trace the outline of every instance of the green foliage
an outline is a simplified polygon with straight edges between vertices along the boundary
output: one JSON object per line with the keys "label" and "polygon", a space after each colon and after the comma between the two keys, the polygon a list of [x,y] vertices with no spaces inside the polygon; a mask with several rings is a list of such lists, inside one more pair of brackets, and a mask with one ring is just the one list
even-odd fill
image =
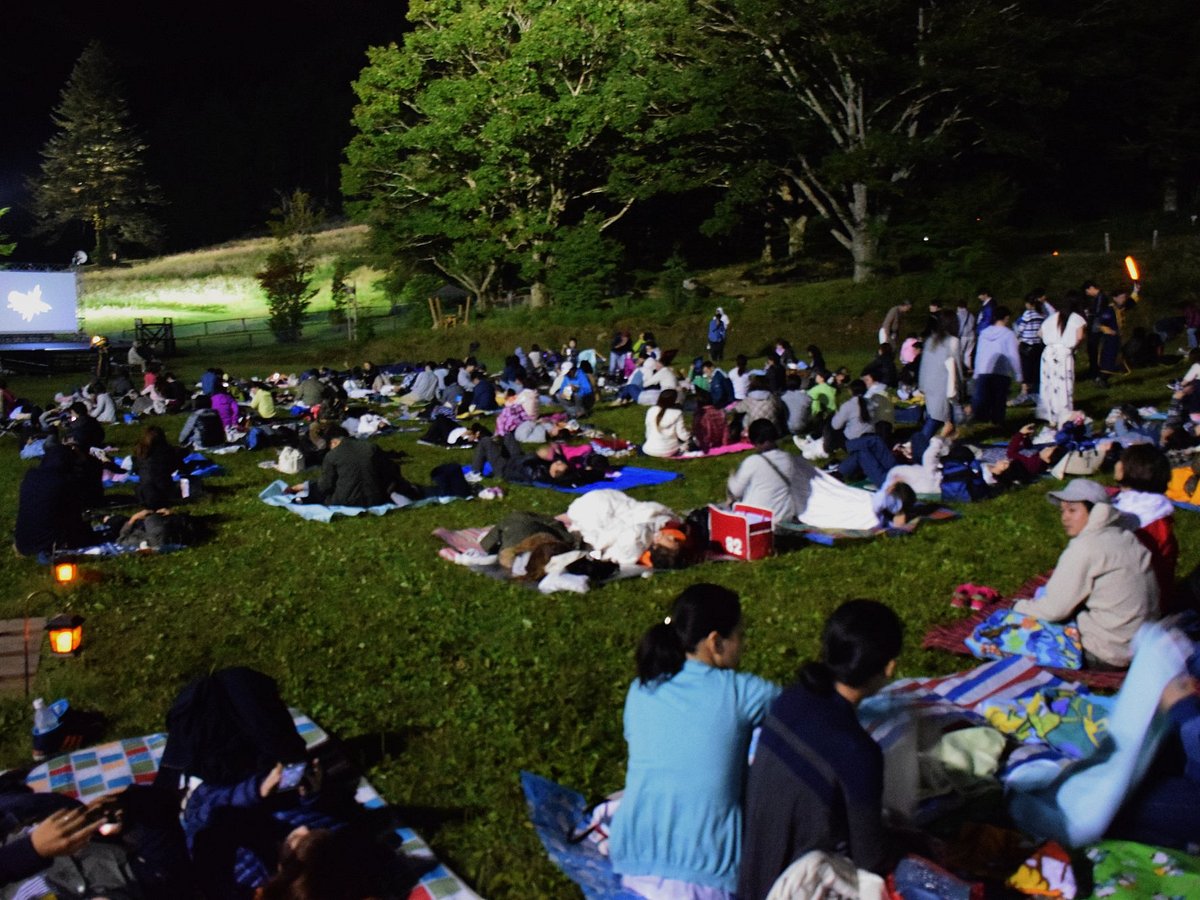
{"label": "green foliage", "polygon": [[600,4],[583,0],[527,0],[501,5],[472,0],[417,0],[408,6],[413,28],[402,45],[370,50],[370,63],[355,84],[358,101],[353,117],[357,133],[348,147],[342,182],[355,213],[374,228],[377,244],[397,262],[419,260],[480,297],[495,290],[502,266],[518,264],[539,300],[555,258],[552,248],[561,225],[594,213],[595,230],[603,231],[637,200],[670,185],[677,175],[662,146],[670,102],[660,85],[656,17],[672,3],[625,0]]}
{"label": "green foliage", "polygon": [[330,299],[331,307],[329,313],[330,323],[337,325],[345,324],[347,317],[346,310],[350,303],[353,289],[346,281],[347,277],[354,267],[354,263],[343,256],[335,258],[330,283]]}
{"label": "green foliage", "polygon": [[93,261],[106,265],[117,251],[117,243],[153,246],[159,235],[151,212],[160,202],[157,188],[146,178],[144,162],[145,145],[131,124],[131,115],[119,87],[113,66],[100,44],[94,41],[82,52],[62,92],[52,118],[58,130],[42,149],[41,175],[31,185],[34,211],[39,221],[39,232],[48,233],[74,222],[90,227],[94,236]]}
{"label": "green foliage", "polygon": [[303,328],[303,317],[316,291],[311,285],[314,266],[315,232],[321,217],[308,194],[298,189],[281,200],[280,206],[272,212],[277,217],[268,224],[276,241],[263,267],[255,276],[267,297],[270,329],[281,344],[299,341]]}
{"label": "green foliage", "polygon": [[[7,241],[7,236],[0,234],[0,256],[7,256],[12,254],[15,249],[15,243]],[[0,208],[0,219],[9,212],[9,207]]]}
{"label": "green foliage", "polygon": [[589,216],[584,222],[569,228],[562,228],[551,245],[550,254],[553,263],[547,274],[547,283],[556,304],[572,307],[593,307],[599,305],[611,291],[619,271],[623,249],[617,242],[604,236],[595,216]]}
{"label": "green foliage", "polygon": [[677,248],[665,262],[659,277],[659,287],[669,310],[679,311],[685,303],[687,293],[682,283],[690,276],[686,260]]}

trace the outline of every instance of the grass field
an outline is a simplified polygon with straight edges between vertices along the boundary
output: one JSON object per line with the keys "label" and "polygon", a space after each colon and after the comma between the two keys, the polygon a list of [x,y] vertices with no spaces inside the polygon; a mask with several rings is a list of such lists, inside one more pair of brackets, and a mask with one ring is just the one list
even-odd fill
{"label": "grass field", "polygon": [[[79,659],[44,663],[35,692],[106,712],[112,736],[159,730],[170,698],[189,678],[219,665],[256,665],[279,679],[286,698],[351,743],[379,787],[482,895],[490,897],[570,897],[578,894],[547,862],[526,819],[516,773],[527,768],[599,796],[622,785],[624,760],[621,711],[637,639],[683,586],[702,579],[727,584],[742,593],[749,625],[745,669],[785,682],[815,649],[820,623],[843,600],[867,595],[895,605],[908,629],[901,675],[952,671],[969,661],[918,649],[921,632],[958,614],[947,605],[953,587],[967,580],[1009,591],[1053,564],[1065,541],[1043,484],[965,508],[963,520],[924,528],[911,537],[836,548],[809,547],[753,564],[722,564],[615,584],[585,595],[550,596],[484,579],[438,558],[433,528],[484,525],[517,508],[558,514],[570,496],[515,486],[501,502],[474,501],[316,525],[260,503],[255,495],[276,474],[257,468],[265,453],[241,453],[220,459],[228,469],[191,508],[214,529],[210,543],[169,556],[112,560],[85,566],[95,577],[63,600],[87,618],[87,648]],[[187,378],[214,364],[237,373],[462,353],[473,339],[494,368],[513,343],[553,343],[576,331],[584,344],[605,346],[614,322],[654,329],[686,359],[703,352],[702,329],[712,301],[673,313],[648,305],[618,305],[606,315],[555,324],[522,313],[498,314],[480,327],[438,333],[423,329],[353,348],[330,342],[207,358],[185,357],[174,363]],[[899,281],[861,291],[844,284],[760,288],[742,284],[734,271],[709,274],[721,297],[737,298],[729,351],[755,353],[776,334],[825,346],[830,363],[862,365],[882,311],[897,296],[927,297],[918,282]],[[679,468],[684,477],[642,496],[684,511],[723,498],[725,479],[738,457],[680,462],[641,460],[642,465]],[[1080,406],[1101,418],[1115,399],[1164,404],[1166,382],[1183,371],[1178,365],[1140,372],[1101,396],[1089,385],[1079,391]],[[25,700],[0,698],[0,764],[14,766],[28,760],[30,712]],[[45,573],[29,561],[9,558],[0,615],[20,615],[24,595],[44,583]],[[382,439],[383,447],[407,453],[406,475],[420,483],[434,466],[462,453],[422,447],[408,434]],[[10,438],[0,473],[0,533],[11,533],[23,464]],[[1200,564],[1200,517],[1183,512],[1177,522],[1184,574]],[[600,410],[595,424],[640,441],[642,409]],[[13,387],[43,400],[62,384],[22,378]],[[1047,286],[1075,285],[1093,261],[1080,259]],[[109,428],[110,441],[127,450],[139,432],[124,425]],[[202,283],[218,278],[221,254],[193,276]],[[162,423],[175,435],[183,417]],[[55,612],[49,601],[35,604],[38,613]],[[1012,410],[1013,427],[1028,412]]]}

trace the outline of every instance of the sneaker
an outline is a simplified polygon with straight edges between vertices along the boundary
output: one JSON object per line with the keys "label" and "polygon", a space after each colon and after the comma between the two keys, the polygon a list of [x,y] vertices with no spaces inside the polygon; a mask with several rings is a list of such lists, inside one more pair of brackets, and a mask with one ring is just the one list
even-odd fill
{"label": "sneaker", "polygon": [[483,473],[472,471],[465,472],[464,476],[465,480],[470,483],[477,483],[482,482],[484,478]]}
{"label": "sneaker", "polygon": [[504,489],[499,486],[490,486],[481,490],[477,496],[482,500],[492,500],[503,499],[505,495]]}

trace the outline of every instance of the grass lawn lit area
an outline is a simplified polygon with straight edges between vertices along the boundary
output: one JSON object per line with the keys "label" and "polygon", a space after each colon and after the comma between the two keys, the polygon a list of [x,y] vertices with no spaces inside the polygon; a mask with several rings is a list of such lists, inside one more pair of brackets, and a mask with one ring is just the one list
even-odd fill
{"label": "grass lawn lit area", "polygon": [[[277,453],[269,449],[217,457],[226,473],[205,480],[203,493],[186,506],[211,532],[204,544],[177,553],[85,561],[80,581],[53,600],[40,594],[30,612],[49,616],[65,608],[86,618],[85,648],[78,659],[43,659],[33,694],[104,712],[109,739],[161,730],[172,697],[189,679],[218,667],[247,664],[276,677],[285,698],[349,744],[377,787],[476,891],[487,897],[572,897],[577,890],[551,866],[527,820],[517,773],[528,769],[598,797],[622,787],[625,759],[621,711],[639,635],[662,617],[682,587],[709,580],[740,592],[748,635],[742,669],[786,684],[817,650],[821,624],[836,606],[853,597],[877,598],[898,610],[906,629],[900,676],[946,673],[967,667],[972,660],[919,649],[926,629],[964,614],[948,605],[956,585],[970,581],[1008,592],[1052,566],[1066,542],[1056,509],[1045,500],[1051,479],[961,508],[961,520],[919,528],[914,535],[827,547],[809,545],[753,563],[718,563],[610,584],[585,594],[544,595],[513,583],[489,580],[439,558],[434,529],[489,525],[512,509],[562,514],[571,495],[512,485],[500,501],[471,500],[318,524],[261,503],[257,494],[280,474],[259,467]],[[210,365],[240,376],[328,364],[335,367],[465,353],[468,340],[481,340],[483,357],[495,372],[514,344],[541,339],[544,331],[498,317],[493,325],[440,333],[423,329],[358,348],[331,341],[242,353],[188,354],[169,363],[189,383]],[[801,348],[815,338],[833,365],[862,366],[886,302],[871,301],[854,317],[766,293],[736,305],[727,358],[744,351],[758,357],[761,339],[783,333]],[[725,481],[741,455],[682,461],[638,458],[637,465],[678,470],[682,478],[635,494],[683,512],[725,499]],[[1080,384],[1077,404],[1099,421],[1118,401],[1166,407],[1168,382],[1183,374],[1183,363],[1137,371],[1106,391]],[[32,713],[20,695],[0,698],[0,763],[28,765]],[[415,432],[378,438],[382,448],[404,454],[403,473],[425,484],[434,465],[469,461],[469,452],[420,446]],[[47,569],[9,554],[5,563],[0,616],[21,616],[25,595],[48,584]],[[706,308],[652,322],[683,363],[704,352]],[[12,436],[0,442],[0,534],[12,534],[24,462]],[[591,424],[640,443],[645,409],[596,409]],[[1181,577],[1200,563],[1200,516],[1186,511],[1176,515]],[[82,376],[10,377],[13,392],[43,402]],[[610,322],[545,323],[544,347],[578,329],[585,347],[612,333]],[[1030,407],[1010,408],[1005,431],[976,427],[971,436],[985,441],[1005,436],[1030,419]],[[107,427],[107,441],[127,454],[145,423]],[[235,272],[202,277],[185,302],[206,309],[206,279],[242,277]],[[154,419],[174,441],[185,416]],[[111,490],[133,502],[129,487]]]}

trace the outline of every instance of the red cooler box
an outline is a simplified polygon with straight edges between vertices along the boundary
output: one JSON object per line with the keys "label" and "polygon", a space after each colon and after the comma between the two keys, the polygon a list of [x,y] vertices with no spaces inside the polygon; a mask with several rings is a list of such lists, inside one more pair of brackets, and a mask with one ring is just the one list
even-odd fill
{"label": "red cooler box", "polygon": [[709,519],[710,541],[724,553],[746,560],[756,560],[771,555],[773,548],[772,511],[743,504],[735,504],[731,511],[709,505]]}

